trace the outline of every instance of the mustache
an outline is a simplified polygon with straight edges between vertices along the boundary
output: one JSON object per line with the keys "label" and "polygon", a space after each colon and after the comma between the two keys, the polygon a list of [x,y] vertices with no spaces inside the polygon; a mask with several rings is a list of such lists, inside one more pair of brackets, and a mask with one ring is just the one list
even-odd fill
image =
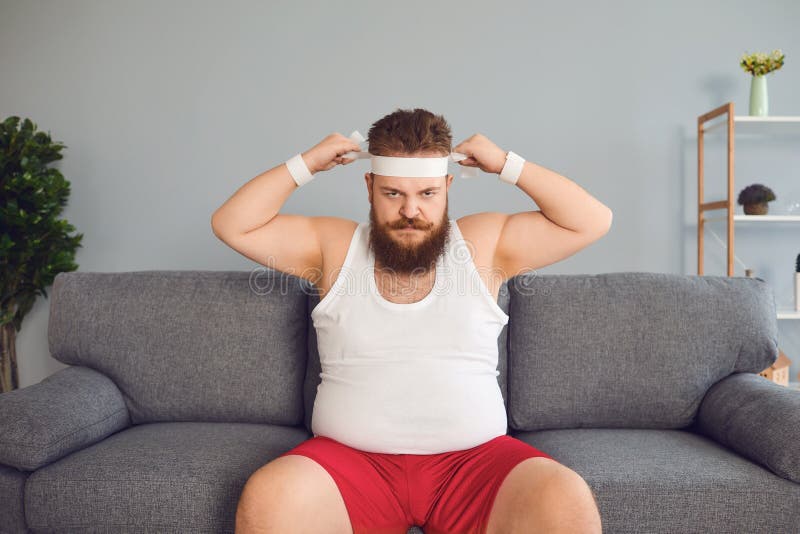
{"label": "mustache", "polygon": [[402,229],[406,228],[411,227],[422,230],[425,230],[429,228],[429,225],[424,224],[415,220],[411,221],[406,220],[402,220],[390,226],[393,229]]}

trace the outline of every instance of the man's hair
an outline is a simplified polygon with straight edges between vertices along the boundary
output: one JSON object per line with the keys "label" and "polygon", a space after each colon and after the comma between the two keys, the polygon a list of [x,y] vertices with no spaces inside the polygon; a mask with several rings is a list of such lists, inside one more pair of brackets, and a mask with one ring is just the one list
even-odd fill
{"label": "man's hair", "polygon": [[398,109],[375,122],[370,128],[368,133],[369,153],[378,156],[403,156],[423,152],[436,152],[444,156],[449,155],[452,149],[452,136],[450,127],[443,116],[434,114],[427,110],[419,108],[408,110]]}

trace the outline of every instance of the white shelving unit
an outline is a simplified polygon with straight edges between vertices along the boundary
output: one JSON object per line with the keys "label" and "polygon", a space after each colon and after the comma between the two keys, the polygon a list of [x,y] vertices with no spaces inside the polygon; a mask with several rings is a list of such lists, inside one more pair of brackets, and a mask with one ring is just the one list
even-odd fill
{"label": "white shelving unit", "polygon": [[[734,104],[730,102],[698,117],[698,274],[703,275],[704,234],[706,222],[723,220],[727,221],[727,244],[717,236],[713,229],[709,228],[710,233],[727,249],[727,276],[734,275],[734,248],[734,224],[795,224],[800,231],[800,214],[747,215],[735,213],[736,201],[734,186],[735,138],[775,136],[800,136],[800,116],[735,116],[734,111]],[[707,202],[704,198],[704,136],[712,132],[718,132],[727,136],[727,199]],[[783,309],[778,309],[777,319],[800,319],[800,311]],[[706,212],[725,209],[725,214],[706,218]]]}
{"label": "white shelving unit", "polygon": [[[736,126],[736,137],[751,136],[758,137],[769,136],[800,135],[800,129],[797,128],[800,123],[800,116],[733,116],[733,122]],[[705,133],[713,133],[722,129],[727,125],[727,120],[720,120],[704,128]],[[731,112],[734,105],[730,102]],[[726,105],[716,109],[724,109]]]}
{"label": "white shelving unit", "polygon": [[[735,222],[757,223],[760,222],[800,222],[800,215],[758,215],[734,214],[733,218]],[[725,220],[727,219],[727,215],[721,216],[707,217],[705,221]]]}

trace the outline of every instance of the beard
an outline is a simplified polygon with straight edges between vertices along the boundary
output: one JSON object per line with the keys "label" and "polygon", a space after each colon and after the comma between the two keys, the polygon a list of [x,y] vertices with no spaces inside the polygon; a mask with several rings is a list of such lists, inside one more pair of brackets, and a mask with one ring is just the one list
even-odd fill
{"label": "beard", "polygon": [[[445,251],[451,226],[446,201],[445,209],[439,222],[432,224],[416,219],[410,219],[403,217],[388,223],[379,223],[376,219],[373,204],[370,205],[369,217],[370,221],[369,246],[374,253],[376,265],[402,275],[423,274],[434,268],[438,259]],[[399,232],[394,229],[405,228],[410,223],[417,231]]]}

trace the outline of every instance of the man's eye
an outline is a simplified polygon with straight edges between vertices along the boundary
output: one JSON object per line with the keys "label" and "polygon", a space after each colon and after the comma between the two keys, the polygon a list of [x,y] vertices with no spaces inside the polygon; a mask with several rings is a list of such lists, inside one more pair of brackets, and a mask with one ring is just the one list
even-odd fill
{"label": "man's eye", "polygon": [[[423,193],[425,195],[432,196],[436,194],[436,192],[434,191],[427,191]],[[386,192],[386,195],[393,198],[393,195],[397,195],[399,193],[395,192]]]}

